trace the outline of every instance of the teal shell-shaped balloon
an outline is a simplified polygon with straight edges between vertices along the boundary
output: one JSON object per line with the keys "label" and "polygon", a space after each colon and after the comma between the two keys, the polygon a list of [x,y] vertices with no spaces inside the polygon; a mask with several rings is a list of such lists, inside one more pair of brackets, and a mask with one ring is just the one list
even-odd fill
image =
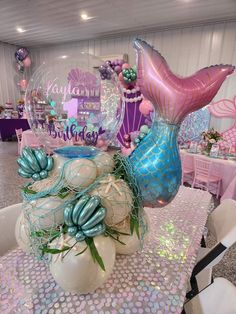
{"label": "teal shell-shaped balloon", "polygon": [[106,209],[100,206],[100,197],[96,196],[83,195],[74,205],[70,204],[65,207],[64,212],[64,219],[65,223],[68,227],[68,234],[75,237],[77,241],[83,241],[87,237],[92,237],[100,235],[105,232],[105,225],[103,221],[106,215]]}
{"label": "teal shell-shaped balloon", "polygon": [[21,155],[17,160],[18,166],[19,164],[18,174],[23,177],[26,178],[31,178],[35,181],[36,181],[47,178],[48,174],[49,171],[52,170],[53,166],[53,158],[49,156],[46,155],[45,151],[41,148],[31,149],[33,148],[28,147],[24,147]]}

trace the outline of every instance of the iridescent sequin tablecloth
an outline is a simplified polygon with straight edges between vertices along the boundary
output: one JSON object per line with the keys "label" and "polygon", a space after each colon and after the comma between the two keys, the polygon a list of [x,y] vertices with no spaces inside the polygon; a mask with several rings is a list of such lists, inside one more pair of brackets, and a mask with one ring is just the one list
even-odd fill
{"label": "iridescent sequin tablecloth", "polygon": [[187,283],[195,263],[196,257],[207,216],[207,212],[211,205],[211,195],[207,192],[181,187],[179,193],[171,204],[161,209],[147,209],[151,224],[151,231],[142,251],[130,256],[118,255],[114,271],[109,280],[92,294],[84,295],[78,295],[65,292],[55,283],[45,265],[18,249],[11,251],[0,259],[0,314],[13,313],[56,314],[63,313],[104,314],[155,313],[160,314],[181,313],[186,291]]}

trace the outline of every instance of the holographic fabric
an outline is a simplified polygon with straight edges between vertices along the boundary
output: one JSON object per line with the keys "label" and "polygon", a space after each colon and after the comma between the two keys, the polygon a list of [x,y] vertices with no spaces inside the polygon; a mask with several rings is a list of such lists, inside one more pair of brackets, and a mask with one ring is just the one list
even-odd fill
{"label": "holographic fabric", "polygon": [[132,166],[134,175],[139,186],[143,201],[145,206],[158,207],[164,206],[172,200],[177,193],[181,180],[181,165],[179,151],[177,141],[179,126],[167,123],[163,119],[159,118],[154,123],[149,133],[140,144],[132,153],[129,158]]}
{"label": "holographic fabric", "polygon": [[85,295],[78,295],[63,291],[54,281],[46,265],[33,257],[24,253],[19,248],[0,258],[0,314],[10,313],[29,314],[61,314],[65,313],[92,314],[116,314],[147,313],[162,314],[181,313],[186,294],[187,284],[196,260],[202,234],[207,217],[207,211],[211,205],[211,196],[208,192],[187,188],[181,186],[175,199],[164,208],[146,209],[150,222],[150,230],[142,251],[128,256],[118,255],[113,272],[107,282],[93,293]]}

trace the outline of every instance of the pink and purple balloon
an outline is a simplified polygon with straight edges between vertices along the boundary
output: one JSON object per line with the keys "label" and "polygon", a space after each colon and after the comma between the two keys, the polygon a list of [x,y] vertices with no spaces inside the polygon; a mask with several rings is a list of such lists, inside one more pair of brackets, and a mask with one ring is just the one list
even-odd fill
{"label": "pink and purple balloon", "polygon": [[19,61],[23,61],[29,54],[29,52],[26,48],[22,47],[18,49],[17,50],[15,53],[15,57],[17,62]]}
{"label": "pink and purple balloon", "polygon": [[192,76],[184,78],[175,75],[170,69],[161,54],[148,44],[137,38],[134,42],[134,48],[136,49],[137,59],[138,84],[144,96],[151,101],[157,112],[157,117],[154,121],[151,129],[147,135],[131,154],[129,158],[133,169],[133,173],[137,180],[144,205],[155,207],[161,207],[167,205],[175,196],[178,191],[181,180],[181,165],[177,140],[180,125],[186,115],[207,105],[213,98],[228,75],[232,74],[234,70],[234,66],[230,65],[217,65],[202,69]]}

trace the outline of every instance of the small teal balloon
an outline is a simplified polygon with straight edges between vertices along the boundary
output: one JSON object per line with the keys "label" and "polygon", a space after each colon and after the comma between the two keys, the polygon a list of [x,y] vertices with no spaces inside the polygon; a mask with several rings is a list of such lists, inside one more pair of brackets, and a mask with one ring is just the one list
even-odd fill
{"label": "small teal balloon", "polygon": [[29,166],[28,166],[27,162],[24,157],[20,157],[17,159],[17,163],[23,171],[29,173],[27,174],[31,174],[33,173]]}
{"label": "small teal balloon", "polygon": [[78,225],[81,226],[89,219],[95,210],[96,208],[100,203],[101,199],[97,196],[92,196],[88,202],[87,203],[82,210],[78,220]]}
{"label": "small teal balloon", "polygon": [[41,149],[35,149],[34,152],[34,154],[37,160],[39,165],[42,170],[46,168],[47,164],[47,157],[45,152]]}
{"label": "small teal balloon", "polygon": [[18,173],[21,177],[26,178],[31,178],[31,174],[30,174],[26,172],[21,168],[19,168],[18,171]]}
{"label": "small teal balloon", "polygon": [[22,150],[22,154],[24,158],[27,162],[28,166],[35,172],[40,172],[41,170],[41,169],[33,152],[31,148],[27,147],[26,147]]}
{"label": "small teal balloon", "polygon": [[144,133],[140,133],[138,137],[139,137],[140,141],[141,140],[147,135]]}
{"label": "small teal balloon", "polygon": [[125,76],[128,72],[129,74],[129,70],[128,69],[124,69],[123,71],[122,69],[122,75]]}
{"label": "small teal balloon", "polygon": [[92,228],[87,230],[83,230],[83,232],[86,236],[91,237],[97,236],[103,234],[105,232],[106,228],[104,224],[102,223],[100,224],[99,224]]}
{"label": "small teal balloon", "polygon": [[79,218],[81,212],[84,207],[87,203],[89,201],[90,197],[89,195],[83,195],[78,201],[74,207],[73,209],[72,216],[72,222],[76,225]]}
{"label": "small teal balloon", "polygon": [[140,139],[138,137],[136,138],[135,138],[134,142],[135,144],[139,144],[140,143]]}
{"label": "small teal balloon", "polygon": [[89,229],[94,227],[102,221],[103,221],[106,215],[106,209],[102,207],[100,207],[94,215],[82,226],[82,230],[84,230]]}
{"label": "small teal balloon", "polygon": [[140,132],[143,133],[148,134],[149,130],[149,127],[146,125],[142,125],[140,129]]}
{"label": "small teal balloon", "polygon": [[52,170],[54,163],[54,162],[53,158],[49,156],[48,158],[47,156],[47,165],[45,170],[50,171]]}
{"label": "small teal balloon", "polygon": [[84,240],[85,238],[85,236],[82,231],[80,231],[76,233],[75,238],[76,240],[80,242]]}
{"label": "small teal balloon", "polygon": [[42,170],[39,174],[41,179],[44,179],[48,177],[48,172],[46,170]]}
{"label": "small teal balloon", "polygon": [[67,205],[64,209],[64,221],[67,226],[72,227],[74,224],[72,220],[73,205],[71,204]]}
{"label": "small teal balloon", "polygon": [[41,179],[39,173],[35,173],[32,175],[32,179],[35,181],[39,181]]}
{"label": "small teal balloon", "polygon": [[78,230],[79,229],[75,226],[71,226],[73,227],[69,227],[68,230],[68,234],[71,236],[75,236],[77,234]]}
{"label": "small teal balloon", "polygon": [[134,82],[137,78],[137,77],[135,73],[133,74],[131,74],[131,78]]}

